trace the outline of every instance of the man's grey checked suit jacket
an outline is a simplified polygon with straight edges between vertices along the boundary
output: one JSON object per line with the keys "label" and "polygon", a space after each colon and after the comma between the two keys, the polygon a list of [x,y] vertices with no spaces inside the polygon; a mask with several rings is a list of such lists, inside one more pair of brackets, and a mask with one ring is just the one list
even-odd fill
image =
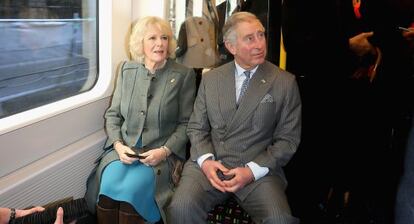
{"label": "man's grey checked suit jacket", "polygon": [[[231,62],[210,71],[204,75],[201,83],[194,107],[193,113],[188,124],[187,131],[192,144],[191,153],[191,160],[195,161],[202,155],[208,153],[214,154],[216,160],[220,160],[230,168],[243,166],[252,160],[259,165],[271,169],[267,175],[278,175],[286,182],[282,168],[290,159],[295,152],[300,141],[301,121],[301,104],[299,92],[294,76],[267,61],[260,65],[251,80],[247,91],[237,108],[236,104],[235,75],[235,63]],[[235,194],[242,200],[261,182],[263,178],[248,185]],[[204,175],[196,163],[189,161],[185,166],[189,166],[186,175]],[[198,177],[206,191],[213,188],[206,178]]]}

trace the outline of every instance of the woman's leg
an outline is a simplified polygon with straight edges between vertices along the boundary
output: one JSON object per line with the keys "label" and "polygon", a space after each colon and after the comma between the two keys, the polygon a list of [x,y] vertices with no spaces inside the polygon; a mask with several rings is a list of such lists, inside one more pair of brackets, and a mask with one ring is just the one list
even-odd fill
{"label": "woman's leg", "polygon": [[143,218],[137,213],[133,207],[133,206],[128,203],[124,202],[120,202],[119,215],[119,224],[144,224],[145,222]]}
{"label": "woman's leg", "polygon": [[112,199],[104,195],[100,195],[99,197],[99,201],[97,205],[97,218],[98,224],[118,224],[119,203],[119,202]]}

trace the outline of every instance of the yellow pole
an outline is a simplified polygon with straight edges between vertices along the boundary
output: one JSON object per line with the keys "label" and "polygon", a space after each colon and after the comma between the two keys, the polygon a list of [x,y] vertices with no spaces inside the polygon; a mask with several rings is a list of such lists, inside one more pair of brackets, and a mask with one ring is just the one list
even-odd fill
{"label": "yellow pole", "polygon": [[280,43],[280,50],[279,63],[279,67],[284,70],[286,70],[286,63],[287,57],[287,53],[284,46],[283,39],[282,30],[281,28]]}

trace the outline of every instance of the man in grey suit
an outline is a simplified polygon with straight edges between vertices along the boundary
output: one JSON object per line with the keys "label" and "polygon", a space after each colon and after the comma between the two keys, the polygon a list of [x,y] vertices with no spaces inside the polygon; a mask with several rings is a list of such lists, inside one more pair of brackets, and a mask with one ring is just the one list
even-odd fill
{"label": "man in grey suit", "polygon": [[266,44],[264,27],[254,14],[246,12],[239,12],[232,15],[227,21],[223,29],[223,33],[226,47],[234,56],[235,60],[210,71],[203,76],[195,103],[193,112],[187,127],[187,133],[191,142],[191,157],[185,165],[180,182],[167,211],[168,215],[168,223],[182,224],[205,223],[208,211],[216,205],[232,197],[249,213],[255,223],[270,223],[274,224],[299,223],[298,219],[292,216],[284,191],[287,183],[282,168],[290,159],[295,152],[300,141],[301,119],[301,104],[299,92],[294,76],[266,61]]}

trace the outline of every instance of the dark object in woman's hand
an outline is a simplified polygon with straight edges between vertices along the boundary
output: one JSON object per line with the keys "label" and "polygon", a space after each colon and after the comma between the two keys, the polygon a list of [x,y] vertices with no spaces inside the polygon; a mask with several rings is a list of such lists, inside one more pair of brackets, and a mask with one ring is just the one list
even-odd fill
{"label": "dark object in woman's hand", "polygon": [[145,159],[146,157],[147,156],[138,155],[143,152],[142,149],[143,148],[138,149],[134,147],[131,147],[131,149],[135,152],[132,154],[127,152],[125,153],[128,157],[141,159]]}

